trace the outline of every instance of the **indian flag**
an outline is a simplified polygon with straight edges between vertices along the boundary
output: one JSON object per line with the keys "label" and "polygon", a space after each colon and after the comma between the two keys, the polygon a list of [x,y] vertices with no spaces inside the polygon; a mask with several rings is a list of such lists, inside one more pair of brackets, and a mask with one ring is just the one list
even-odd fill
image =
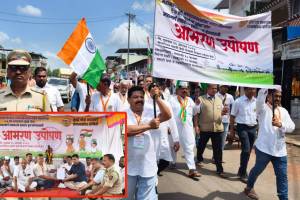
{"label": "indian flag", "polygon": [[60,51],[57,55],[68,65],[83,79],[93,87],[96,88],[106,67],[104,61],[99,52],[96,46],[93,38],[87,27],[85,18],[84,18],[79,21],[77,26],[64,45]]}

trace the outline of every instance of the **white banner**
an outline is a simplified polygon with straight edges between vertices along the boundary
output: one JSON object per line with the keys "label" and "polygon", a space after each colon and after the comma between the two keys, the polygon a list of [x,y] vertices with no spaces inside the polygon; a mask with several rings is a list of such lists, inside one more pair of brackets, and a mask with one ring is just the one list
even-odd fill
{"label": "white banner", "polygon": [[241,17],[220,13],[193,5],[187,0],[156,0],[154,40],[153,65],[153,76],[158,77],[179,80],[208,83],[260,87],[273,87],[273,55],[272,42],[271,19],[271,12],[245,17]]}

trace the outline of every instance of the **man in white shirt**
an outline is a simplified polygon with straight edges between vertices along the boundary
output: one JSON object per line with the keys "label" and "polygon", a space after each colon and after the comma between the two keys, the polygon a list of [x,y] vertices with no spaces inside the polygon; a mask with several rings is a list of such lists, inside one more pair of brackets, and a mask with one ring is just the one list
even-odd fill
{"label": "man in white shirt", "polygon": [[120,88],[118,94],[119,97],[121,102],[121,110],[124,111],[122,110],[127,110],[129,108],[129,104],[127,100],[127,94],[129,86],[129,84],[125,81],[127,80],[122,80],[120,83]]}
{"label": "man in white shirt", "polygon": [[130,105],[130,109],[127,110],[128,146],[128,200],[136,199],[137,200],[143,199],[152,200],[156,200],[158,199],[155,188],[157,180],[157,161],[155,145],[156,139],[151,129],[158,129],[160,124],[170,119],[171,117],[171,113],[167,106],[163,102],[159,96],[155,96],[160,113],[155,119],[154,116],[154,111],[151,109],[144,108],[144,100],[145,94],[143,88],[135,86],[128,90],[128,101]]}
{"label": "man in white shirt", "polygon": [[[201,176],[201,174],[196,171],[196,167],[194,159],[195,138],[194,131],[194,126],[197,133],[198,131],[199,133],[198,118],[197,114],[198,114],[200,110],[200,106],[197,106],[194,102],[188,95],[188,82],[179,81],[178,95],[171,98],[170,101],[176,122],[178,130],[180,146],[183,148],[184,154],[189,170],[188,176],[192,178]],[[194,121],[192,120],[194,116]]]}
{"label": "man in white shirt", "polygon": [[37,183],[38,182],[33,181],[34,176],[33,169],[27,164],[27,160],[26,159],[22,159],[21,161],[21,165],[16,169],[14,173],[13,178],[12,186],[15,192],[20,192],[18,191],[25,192],[32,191],[36,191]]}
{"label": "man in white shirt", "polygon": [[[248,180],[247,185],[244,192],[247,196],[253,199],[259,199],[253,188],[256,181],[258,177],[265,169],[269,162],[273,162],[272,163],[276,177],[277,190],[277,194],[280,200],[288,200],[288,189],[287,166],[287,154],[285,138],[285,133],[293,132],[295,128],[294,122],[292,121],[288,112],[285,108],[281,107],[281,91],[270,91],[269,94],[267,89],[261,89],[258,94],[257,103],[257,111],[259,127],[258,133],[258,137],[255,143],[256,159],[255,166],[251,169]],[[274,102],[272,99],[272,92],[274,92]],[[274,110],[274,116],[273,113],[273,108]],[[267,104],[266,102],[267,97]]]}
{"label": "man in white shirt", "polygon": [[118,94],[113,93],[110,89],[111,80],[107,77],[103,77],[97,87],[97,92],[94,93],[91,97],[89,96],[86,97],[86,106],[85,110],[86,112],[90,111],[97,112],[116,112],[121,111],[121,101],[119,98]]}
{"label": "man in white shirt", "polygon": [[35,181],[36,181],[38,185],[37,187],[42,189],[46,189],[50,188],[54,186],[54,182],[58,180],[57,179],[53,177],[52,177],[48,174],[51,173],[55,172],[55,170],[49,170],[47,166],[44,161],[44,158],[43,154],[39,154],[37,158],[37,164],[34,166],[33,171],[36,178]]}
{"label": "man in white shirt", "polygon": [[2,166],[0,166],[0,185],[3,185],[3,187],[11,187],[13,175],[13,170],[10,166],[9,164],[10,162],[10,158],[7,156],[5,156],[3,162]]}
{"label": "man in white shirt", "polygon": [[48,100],[50,104],[51,110],[54,112],[63,112],[64,108],[64,104],[61,97],[60,93],[57,88],[50,86],[47,82],[47,69],[43,67],[37,67],[34,72],[34,78],[36,82],[36,86],[35,86],[37,90],[47,94]]}
{"label": "man in white shirt", "polygon": [[255,99],[256,92],[256,88],[248,88],[244,87],[245,95],[241,96],[234,102],[231,110],[230,127],[230,134],[229,139],[232,140],[235,138],[235,134],[234,130],[235,122],[237,123],[237,131],[241,144],[240,167],[238,171],[238,175],[241,181],[245,183],[247,182],[247,169],[248,163],[250,156],[251,151],[256,138],[257,119],[256,108],[256,97]]}
{"label": "man in white shirt", "polygon": [[20,160],[19,156],[15,156],[14,158],[14,162],[12,163],[11,164],[12,173],[14,173],[14,170],[20,165],[19,160]]}
{"label": "man in white shirt", "polygon": [[36,163],[35,163],[33,158],[32,153],[28,153],[26,154],[27,166],[28,164],[31,168],[32,169],[33,169]]}
{"label": "man in white shirt", "polygon": [[[161,123],[159,129],[151,131],[156,132],[153,136],[157,137],[155,141],[157,142],[155,145],[156,150],[157,154],[158,164],[158,173],[156,174],[160,175],[161,170],[162,171],[169,166],[169,162],[173,162],[174,161],[172,157],[172,151],[173,147],[176,152],[178,151],[180,146],[179,143],[179,139],[178,132],[175,119],[172,110],[172,108],[169,102],[164,99],[164,96],[161,95],[161,91],[157,84],[155,83],[151,83],[148,89],[150,96],[158,95],[162,98],[163,102],[167,105],[171,113],[171,119],[165,122]],[[151,97],[146,100],[145,99],[145,103],[144,107],[150,110],[154,110],[153,99],[152,97]],[[172,141],[170,145],[169,136],[169,132],[170,134],[171,132],[173,141]],[[157,116],[160,112],[158,105],[156,105],[156,108]]]}
{"label": "man in white shirt", "polygon": [[232,106],[233,102],[234,104],[234,99],[232,95],[228,93],[227,93],[229,88],[228,87],[227,85],[220,85],[219,87],[219,91],[216,95],[222,100],[222,103],[224,107],[224,110],[226,110],[226,114],[222,115],[222,121],[224,129],[224,131],[222,134],[222,149],[223,151],[225,146],[227,135],[228,135],[230,118],[230,110]]}
{"label": "man in white shirt", "polygon": [[105,169],[103,165],[101,164],[101,160],[97,158],[96,158],[92,160],[92,164],[94,173],[92,174],[92,178],[88,183],[88,184],[81,187],[77,190],[83,195],[87,193],[85,192],[89,193],[88,189],[94,189],[98,186],[103,182],[104,175],[105,173]]}
{"label": "man in white shirt", "polygon": [[148,90],[148,89],[151,83],[152,85],[153,81],[153,77],[151,75],[147,75],[146,77],[145,75],[144,87],[145,95],[145,99],[146,101],[149,97],[150,99],[150,94]]}

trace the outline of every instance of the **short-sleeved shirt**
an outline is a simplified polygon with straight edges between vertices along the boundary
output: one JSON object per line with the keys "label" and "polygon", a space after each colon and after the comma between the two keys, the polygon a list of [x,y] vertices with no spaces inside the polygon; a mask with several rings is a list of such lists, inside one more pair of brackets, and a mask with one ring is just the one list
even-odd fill
{"label": "short-sleeved shirt", "polygon": [[107,191],[108,194],[122,194],[122,178],[117,170],[113,166],[109,168],[105,171],[104,180],[103,178],[103,183],[101,185],[104,187],[108,187],[109,189]]}
{"label": "short-sleeved shirt", "polygon": [[19,165],[14,172],[13,178],[14,177],[15,177],[21,182],[29,181],[28,180],[29,178],[34,177],[34,173],[32,168],[28,165],[27,164],[25,169],[22,169],[24,168],[20,165]]}
{"label": "short-sleeved shirt", "polygon": [[103,181],[103,180],[105,173],[106,170],[104,169],[99,169],[93,179],[94,182],[98,184],[102,183]]}
{"label": "short-sleeved shirt", "polygon": [[249,126],[253,126],[257,124],[256,102],[256,98],[253,97],[250,101],[245,95],[243,95],[234,102],[231,111],[231,115],[234,116],[235,116],[235,122],[239,124],[245,124]]}
{"label": "short-sleeved shirt", "polygon": [[49,170],[46,164],[43,164],[42,166],[38,164],[36,164],[33,169],[33,171],[36,177],[37,176],[47,176],[49,175],[48,171],[49,173]]}
{"label": "short-sleeved shirt", "polygon": [[9,85],[6,89],[2,90],[0,90],[0,111],[6,112],[7,111],[15,111],[40,112],[51,111],[50,106],[50,104],[46,95],[28,86],[19,98],[13,92],[10,87]]}
{"label": "short-sleeved shirt", "polygon": [[[107,96],[102,95],[101,92],[96,91],[92,96],[91,99],[90,111],[103,112],[114,112],[121,111],[121,106],[122,102],[121,101],[117,94],[113,93],[110,93],[110,95],[105,95]],[[104,108],[105,106],[105,110]]]}
{"label": "short-sleeved shirt", "polygon": [[[135,136],[128,137],[128,175],[132,176],[151,177],[155,176],[157,172],[156,151],[155,144],[156,138],[152,132],[153,131],[149,130]],[[141,124],[145,124],[150,122],[153,118],[153,109],[147,109],[145,106],[141,119]],[[137,125],[137,121],[133,112],[130,108],[127,111],[127,125]],[[138,141],[137,137],[142,137],[143,143],[143,147],[140,147],[137,145]]]}
{"label": "short-sleeved shirt", "polygon": [[57,108],[65,106],[64,105],[64,104],[61,97],[60,93],[57,88],[56,88],[52,86],[47,83],[43,88],[36,86],[36,90],[43,92],[45,92],[47,96],[52,109],[52,111],[56,112],[57,110]]}
{"label": "short-sleeved shirt", "polygon": [[74,180],[74,182],[80,182],[87,181],[86,173],[84,164],[80,162],[77,164],[73,164],[69,172],[69,174],[76,174],[77,176]]}

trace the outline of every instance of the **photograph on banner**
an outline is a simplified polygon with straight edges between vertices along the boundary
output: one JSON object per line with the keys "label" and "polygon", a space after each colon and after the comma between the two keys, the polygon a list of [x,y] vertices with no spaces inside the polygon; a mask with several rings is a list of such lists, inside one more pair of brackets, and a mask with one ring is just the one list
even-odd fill
{"label": "photograph on banner", "polygon": [[174,1],[162,0],[156,0],[154,37],[153,68],[153,74],[155,77],[198,82],[245,86],[262,87],[269,87],[273,85],[273,66],[271,12],[264,13],[252,16],[242,17],[225,14],[214,11],[194,5],[189,1],[173,0]]}
{"label": "photograph on banner", "polygon": [[115,196],[122,197],[125,193],[125,163],[126,135],[125,131],[126,123],[126,113],[59,113],[55,114],[47,113],[40,114],[34,113],[16,113],[12,114],[0,113],[0,184],[1,192],[0,197],[82,197],[87,195],[92,196]]}

